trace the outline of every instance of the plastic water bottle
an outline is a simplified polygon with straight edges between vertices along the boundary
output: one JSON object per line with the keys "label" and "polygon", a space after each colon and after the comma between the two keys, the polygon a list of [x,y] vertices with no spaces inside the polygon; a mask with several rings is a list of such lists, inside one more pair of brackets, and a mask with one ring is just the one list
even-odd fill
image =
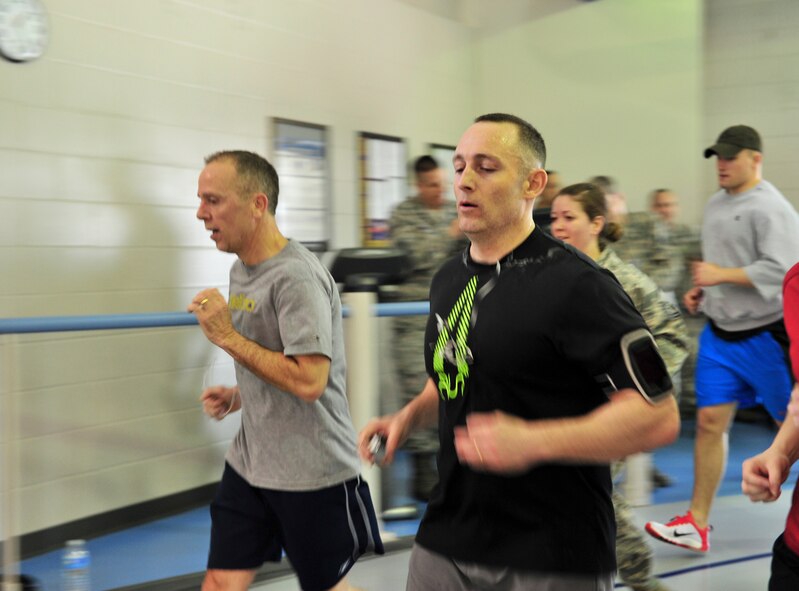
{"label": "plastic water bottle", "polygon": [[648,452],[642,452],[631,455],[626,458],[626,479],[624,489],[625,496],[633,507],[652,505],[652,454]]}
{"label": "plastic water bottle", "polygon": [[84,540],[68,540],[62,556],[62,591],[91,591],[90,576],[90,568],[91,560],[90,553]]}

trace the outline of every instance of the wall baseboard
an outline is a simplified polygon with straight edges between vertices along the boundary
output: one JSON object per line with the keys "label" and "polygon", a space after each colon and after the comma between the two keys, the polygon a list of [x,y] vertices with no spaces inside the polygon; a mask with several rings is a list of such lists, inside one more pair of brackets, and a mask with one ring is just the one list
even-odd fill
{"label": "wall baseboard", "polygon": [[20,557],[24,559],[61,548],[67,539],[89,539],[164,518],[209,504],[213,499],[218,482],[206,485],[124,507],[23,535],[19,538]]}
{"label": "wall baseboard", "polygon": [[[200,572],[157,581],[153,581],[137,585],[116,588],[108,591],[196,591],[201,585],[206,573]],[[253,585],[293,575],[293,569],[286,559],[278,563],[266,563],[260,568],[253,581]],[[414,544],[415,535],[410,535],[383,542],[386,554],[410,550]],[[359,565],[366,561],[379,559],[378,555],[371,553],[359,558]]]}

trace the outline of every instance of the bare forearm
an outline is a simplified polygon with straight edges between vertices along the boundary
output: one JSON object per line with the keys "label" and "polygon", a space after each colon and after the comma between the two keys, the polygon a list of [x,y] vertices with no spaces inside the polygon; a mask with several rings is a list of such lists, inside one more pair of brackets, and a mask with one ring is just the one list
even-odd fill
{"label": "bare forearm", "polygon": [[[234,331],[223,341],[217,344],[228,353],[239,363],[263,380],[308,402],[313,402],[323,393],[327,382],[329,366],[329,360],[323,356],[306,356],[302,358],[290,356],[266,348]],[[318,357],[319,363],[307,363],[310,357]]]}
{"label": "bare forearm", "polygon": [[679,431],[679,414],[673,396],[652,406],[633,390],[625,390],[614,394],[615,400],[586,415],[579,417],[529,422],[529,446],[534,464],[543,461],[582,462],[608,462],[635,453],[656,448],[673,442]]}
{"label": "bare forearm", "polygon": [[747,287],[754,287],[754,285],[746,272],[744,268],[723,267],[715,264],[702,261],[692,263],[692,275],[694,286],[707,287],[722,284],[732,284]]}
{"label": "bare forearm", "polygon": [[788,457],[791,464],[795,463],[799,458],[799,427],[791,417],[787,417],[777,434],[769,449],[784,456]]}
{"label": "bare forearm", "polygon": [[409,427],[408,431],[420,430],[437,426],[438,420],[439,396],[438,391],[432,379],[428,378],[423,391],[418,395],[399,411],[403,418]]}
{"label": "bare forearm", "polygon": [[359,435],[359,448],[361,456],[367,461],[372,462],[378,461],[371,446],[372,439],[376,434],[385,440],[385,457],[382,463],[389,464],[393,461],[395,452],[403,445],[413,431],[436,425],[438,414],[438,392],[432,380],[428,379],[422,392],[396,413],[372,419],[361,431]]}
{"label": "bare forearm", "polygon": [[719,283],[726,283],[749,287],[754,287],[754,285],[743,268],[724,268],[720,268],[721,276]]}

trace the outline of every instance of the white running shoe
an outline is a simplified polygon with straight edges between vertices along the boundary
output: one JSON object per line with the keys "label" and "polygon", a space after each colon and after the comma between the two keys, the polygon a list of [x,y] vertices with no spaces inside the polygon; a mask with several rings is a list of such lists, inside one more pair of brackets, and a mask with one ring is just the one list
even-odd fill
{"label": "white running shoe", "polygon": [[698,528],[690,510],[685,515],[677,516],[670,521],[664,524],[652,521],[646,523],[645,530],[652,536],[662,541],[673,544],[692,551],[705,553],[709,550],[709,532],[713,527]]}

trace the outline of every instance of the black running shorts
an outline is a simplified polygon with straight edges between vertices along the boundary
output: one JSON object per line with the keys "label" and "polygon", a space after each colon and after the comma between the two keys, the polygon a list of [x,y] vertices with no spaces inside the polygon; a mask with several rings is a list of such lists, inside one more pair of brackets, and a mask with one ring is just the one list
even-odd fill
{"label": "black running shorts", "polygon": [[266,561],[279,562],[284,551],[296,573],[304,591],[322,591],[332,587],[345,576],[357,559],[368,550],[382,555],[384,551],[379,535],[376,518],[367,483],[358,477],[331,487],[312,491],[282,491],[253,487],[226,463],[222,479],[210,509],[212,522],[211,540],[208,563],[208,569],[237,570],[256,570]]}

